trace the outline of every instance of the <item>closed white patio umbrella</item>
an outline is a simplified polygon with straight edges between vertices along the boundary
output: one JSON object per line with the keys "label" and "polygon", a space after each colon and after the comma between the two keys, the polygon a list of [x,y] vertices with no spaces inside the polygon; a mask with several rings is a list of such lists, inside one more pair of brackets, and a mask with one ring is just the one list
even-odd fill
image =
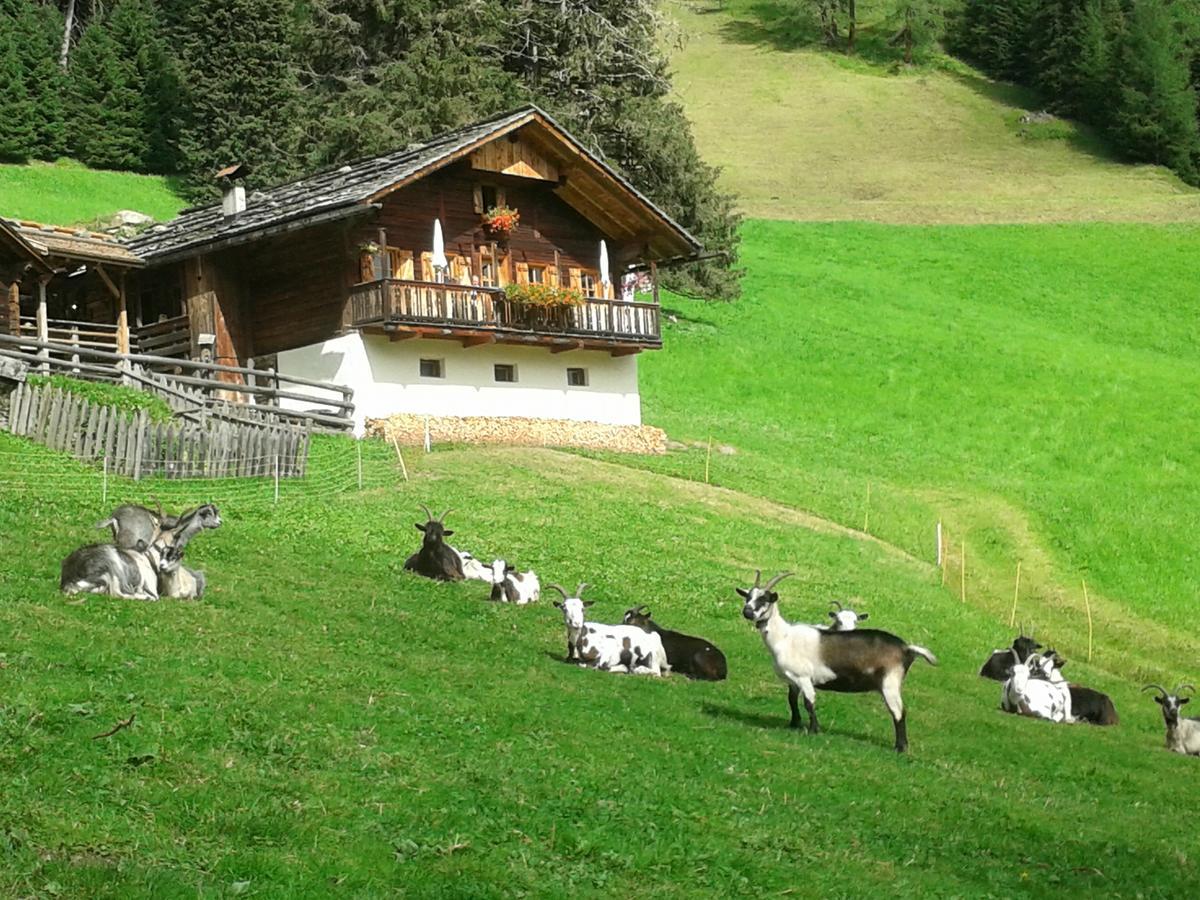
{"label": "closed white patio umbrella", "polygon": [[610,283],[609,258],[606,241],[602,239],[600,242],[599,261],[600,275],[600,280],[603,287],[602,293],[607,296]]}
{"label": "closed white patio umbrella", "polygon": [[431,263],[435,271],[435,280],[443,280],[449,265],[445,252],[443,234],[440,219],[435,219],[434,225]]}

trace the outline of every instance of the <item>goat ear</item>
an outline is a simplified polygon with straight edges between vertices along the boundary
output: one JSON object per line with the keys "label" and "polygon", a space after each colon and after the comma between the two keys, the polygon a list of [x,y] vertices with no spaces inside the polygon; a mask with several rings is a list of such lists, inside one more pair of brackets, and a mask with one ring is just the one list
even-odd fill
{"label": "goat ear", "polygon": [[582,601],[582,605],[586,608],[590,607],[594,604],[595,600],[589,600],[587,601]]}
{"label": "goat ear", "polygon": [[869,618],[869,613],[863,613],[858,615],[858,621],[864,621]]}
{"label": "goat ear", "polygon": [[749,599],[750,595],[750,591],[740,588],[735,588],[735,592],[739,595],[745,599]]}
{"label": "goat ear", "polygon": [[1178,699],[1179,706],[1181,706],[1189,702],[1190,698],[1186,697],[1182,697]]}
{"label": "goat ear", "polygon": [[1161,706],[1164,702],[1164,700],[1162,696],[1156,696],[1153,698],[1155,702],[1160,704]]}
{"label": "goat ear", "polygon": [[455,532],[452,530],[443,530],[443,535],[447,537],[452,536]]}
{"label": "goat ear", "polygon": [[829,611],[828,616],[832,619],[836,620],[837,619],[837,615],[833,610]]}
{"label": "goat ear", "polygon": [[422,532],[426,531],[425,525],[420,523],[415,523],[414,527],[418,530]]}
{"label": "goat ear", "polygon": [[562,602],[556,600],[554,601],[553,602],[553,606],[557,608],[562,608]]}

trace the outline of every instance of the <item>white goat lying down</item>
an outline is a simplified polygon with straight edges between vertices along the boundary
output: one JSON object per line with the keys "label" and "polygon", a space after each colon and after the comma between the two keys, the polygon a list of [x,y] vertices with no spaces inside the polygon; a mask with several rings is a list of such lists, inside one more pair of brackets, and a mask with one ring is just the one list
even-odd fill
{"label": "white goat lying down", "polygon": [[1025,662],[1020,662],[1017,651],[1011,650],[1012,664],[1009,676],[1002,687],[1001,708],[1007,712],[1062,723],[1073,723],[1070,689],[1065,679],[1054,664],[1053,658],[1046,654],[1029,656]]}
{"label": "white goat lying down", "polygon": [[631,625],[609,625],[585,622],[585,609],[595,601],[582,601],[579,596],[588,585],[581,583],[572,597],[558,584],[546,585],[562,594],[563,602],[555,601],[554,606],[562,610],[567,631],[567,661],[577,661],[580,666],[591,667],[605,671],[666,676],[670,669],[660,635]]}
{"label": "white goat lying down", "polygon": [[491,570],[476,558],[468,551],[458,549],[452,546],[446,545],[460,558],[463,574],[465,580],[477,580],[492,583],[492,578]]}
{"label": "white goat lying down", "polygon": [[540,585],[538,577],[534,571],[519,573],[503,559],[496,559],[489,571],[489,579],[492,584],[491,601],[524,605],[535,602],[540,599]]}
{"label": "white goat lying down", "polygon": [[160,538],[143,550],[119,548],[111,544],[90,544],[73,551],[62,563],[60,575],[60,590],[67,594],[85,593],[106,594],[124,599],[159,600],[159,575],[167,545]]}

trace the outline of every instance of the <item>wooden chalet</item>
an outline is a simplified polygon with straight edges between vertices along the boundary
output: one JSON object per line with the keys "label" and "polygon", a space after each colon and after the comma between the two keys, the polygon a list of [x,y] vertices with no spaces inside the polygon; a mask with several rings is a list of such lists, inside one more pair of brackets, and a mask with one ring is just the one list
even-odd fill
{"label": "wooden chalet", "polygon": [[[246,196],[238,165],[222,171],[223,203],[186,211],[175,219],[120,242],[95,234],[0,220],[0,277],[9,287],[0,330],[24,334],[106,341],[121,352],[137,349],[233,366],[313,366],[331,340],[356,334],[376,359],[385,345],[404,341],[425,348],[411,360],[414,379],[434,379],[429,342],[454,342],[460,348],[536,348],[546,355],[578,350],[595,363],[601,355],[617,358],[661,347],[656,266],[694,257],[701,248],[695,239],[541,110],[531,106],[441,135],[429,142],[342,166]],[[585,298],[579,306],[540,306],[508,299],[503,288],[511,283],[576,288]],[[505,234],[486,227],[485,214],[497,207],[517,210],[520,224]],[[636,300],[625,287],[634,273],[650,284],[649,299]],[[441,232],[445,256],[435,253],[435,227]],[[374,415],[388,406],[379,387]],[[329,379],[339,374],[326,365],[313,368]],[[526,368],[545,364],[525,354]],[[604,245],[609,268],[600,269]]]}

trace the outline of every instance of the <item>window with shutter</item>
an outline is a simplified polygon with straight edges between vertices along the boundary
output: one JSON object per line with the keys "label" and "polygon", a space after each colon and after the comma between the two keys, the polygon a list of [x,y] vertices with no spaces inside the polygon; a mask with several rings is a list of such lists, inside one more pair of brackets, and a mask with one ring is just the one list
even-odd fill
{"label": "window with shutter", "polygon": [[519,284],[526,284],[530,283],[530,277],[529,264],[524,262],[518,262],[515,264],[516,276],[516,282]]}
{"label": "window with shutter", "polygon": [[581,273],[581,269],[577,267],[569,267],[568,271],[569,281],[569,287],[578,290],[582,290]]}

